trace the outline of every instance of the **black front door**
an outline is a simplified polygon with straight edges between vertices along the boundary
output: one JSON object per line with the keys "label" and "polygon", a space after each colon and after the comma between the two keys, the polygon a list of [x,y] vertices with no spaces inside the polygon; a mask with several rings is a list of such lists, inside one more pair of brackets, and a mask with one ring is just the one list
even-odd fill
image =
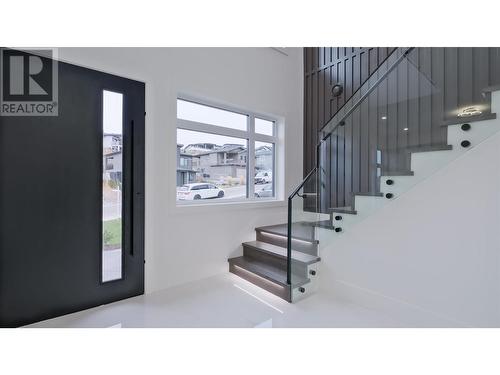
{"label": "black front door", "polygon": [[[144,83],[64,63],[58,62],[58,115],[49,117],[31,116],[0,116],[0,326],[7,327],[18,326],[142,294],[144,290],[144,140],[145,90]],[[52,60],[42,59],[45,64]]]}

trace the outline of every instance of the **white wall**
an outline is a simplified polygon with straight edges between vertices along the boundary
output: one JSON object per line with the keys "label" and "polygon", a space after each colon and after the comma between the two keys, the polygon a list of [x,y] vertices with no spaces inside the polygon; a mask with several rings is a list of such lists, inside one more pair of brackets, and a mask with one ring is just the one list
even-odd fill
{"label": "white wall", "polygon": [[355,226],[348,232],[322,251],[322,288],[371,307],[380,308],[412,325],[427,326],[500,326],[500,134],[496,134],[380,210]]}
{"label": "white wall", "polygon": [[302,50],[298,48],[287,48],[288,57],[269,48],[147,48],[143,49],[127,48],[61,48],[58,53],[61,60],[146,82],[146,252],[146,291],[150,292],[178,284],[204,278],[219,273],[227,272],[227,258],[240,252],[240,242],[254,239],[254,226],[286,222],[286,202],[275,204],[256,204],[203,207],[176,207],[175,198],[176,154],[176,98],[178,93],[188,94],[285,118],[285,137],[284,142],[286,163],[282,196],[302,179],[302,129],[303,123]]}

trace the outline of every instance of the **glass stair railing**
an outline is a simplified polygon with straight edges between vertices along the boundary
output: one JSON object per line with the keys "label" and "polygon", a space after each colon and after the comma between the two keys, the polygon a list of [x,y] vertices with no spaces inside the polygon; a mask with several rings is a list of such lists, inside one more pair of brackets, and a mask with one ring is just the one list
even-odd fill
{"label": "glass stair railing", "polygon": [[345,233],[355,228],[355,224],[394,200],[500,130],[500,121],[495,118],[500,109],[500,88],[485,65],[485,59],[491,64],[493,54],[498,54],[498,49],[416,48],[397,48],[320,131],[316,159],[316,166],[288,198],[287,281],[290,287],[290,300],[294,301],[317,288],[318,262],[309,264],[298,259],[305,254],[320,258],[320,249],[328,246]]}

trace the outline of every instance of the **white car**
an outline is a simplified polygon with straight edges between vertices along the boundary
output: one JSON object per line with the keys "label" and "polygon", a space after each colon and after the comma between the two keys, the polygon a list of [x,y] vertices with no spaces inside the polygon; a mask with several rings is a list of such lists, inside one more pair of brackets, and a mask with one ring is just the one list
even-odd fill
{"label": "white car", "polygon": [[177,200],[193,200],[215,198],[222,198],[224,195],[224,190],[223,190],[212,184],[208,183],[190,183],[178,188],[177,195]]}
{"label": "white car", "polygon": [[264,184],[271,183],[272,181],[272,172],[268,171],[261,171],[256,174],[254,180],[256,185],[257,184]]}

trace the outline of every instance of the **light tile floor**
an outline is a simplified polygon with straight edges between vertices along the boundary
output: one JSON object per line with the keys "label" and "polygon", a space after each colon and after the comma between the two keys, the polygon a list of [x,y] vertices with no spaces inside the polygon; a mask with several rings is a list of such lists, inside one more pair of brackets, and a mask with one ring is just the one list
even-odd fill
{"label": "light tile floor", "polygon": [[110,327],[114,328],[141,327],[191,327],[196,328],[213,327],[217,328],[230,327],[268,328],[295,327],[402,327],[403,323],[386,315],[322,293],[318,293],[294,304],[290,304],[242,279],[232,274],[225,274],[142,296],[136,297],[34,324],[27,327]]}

